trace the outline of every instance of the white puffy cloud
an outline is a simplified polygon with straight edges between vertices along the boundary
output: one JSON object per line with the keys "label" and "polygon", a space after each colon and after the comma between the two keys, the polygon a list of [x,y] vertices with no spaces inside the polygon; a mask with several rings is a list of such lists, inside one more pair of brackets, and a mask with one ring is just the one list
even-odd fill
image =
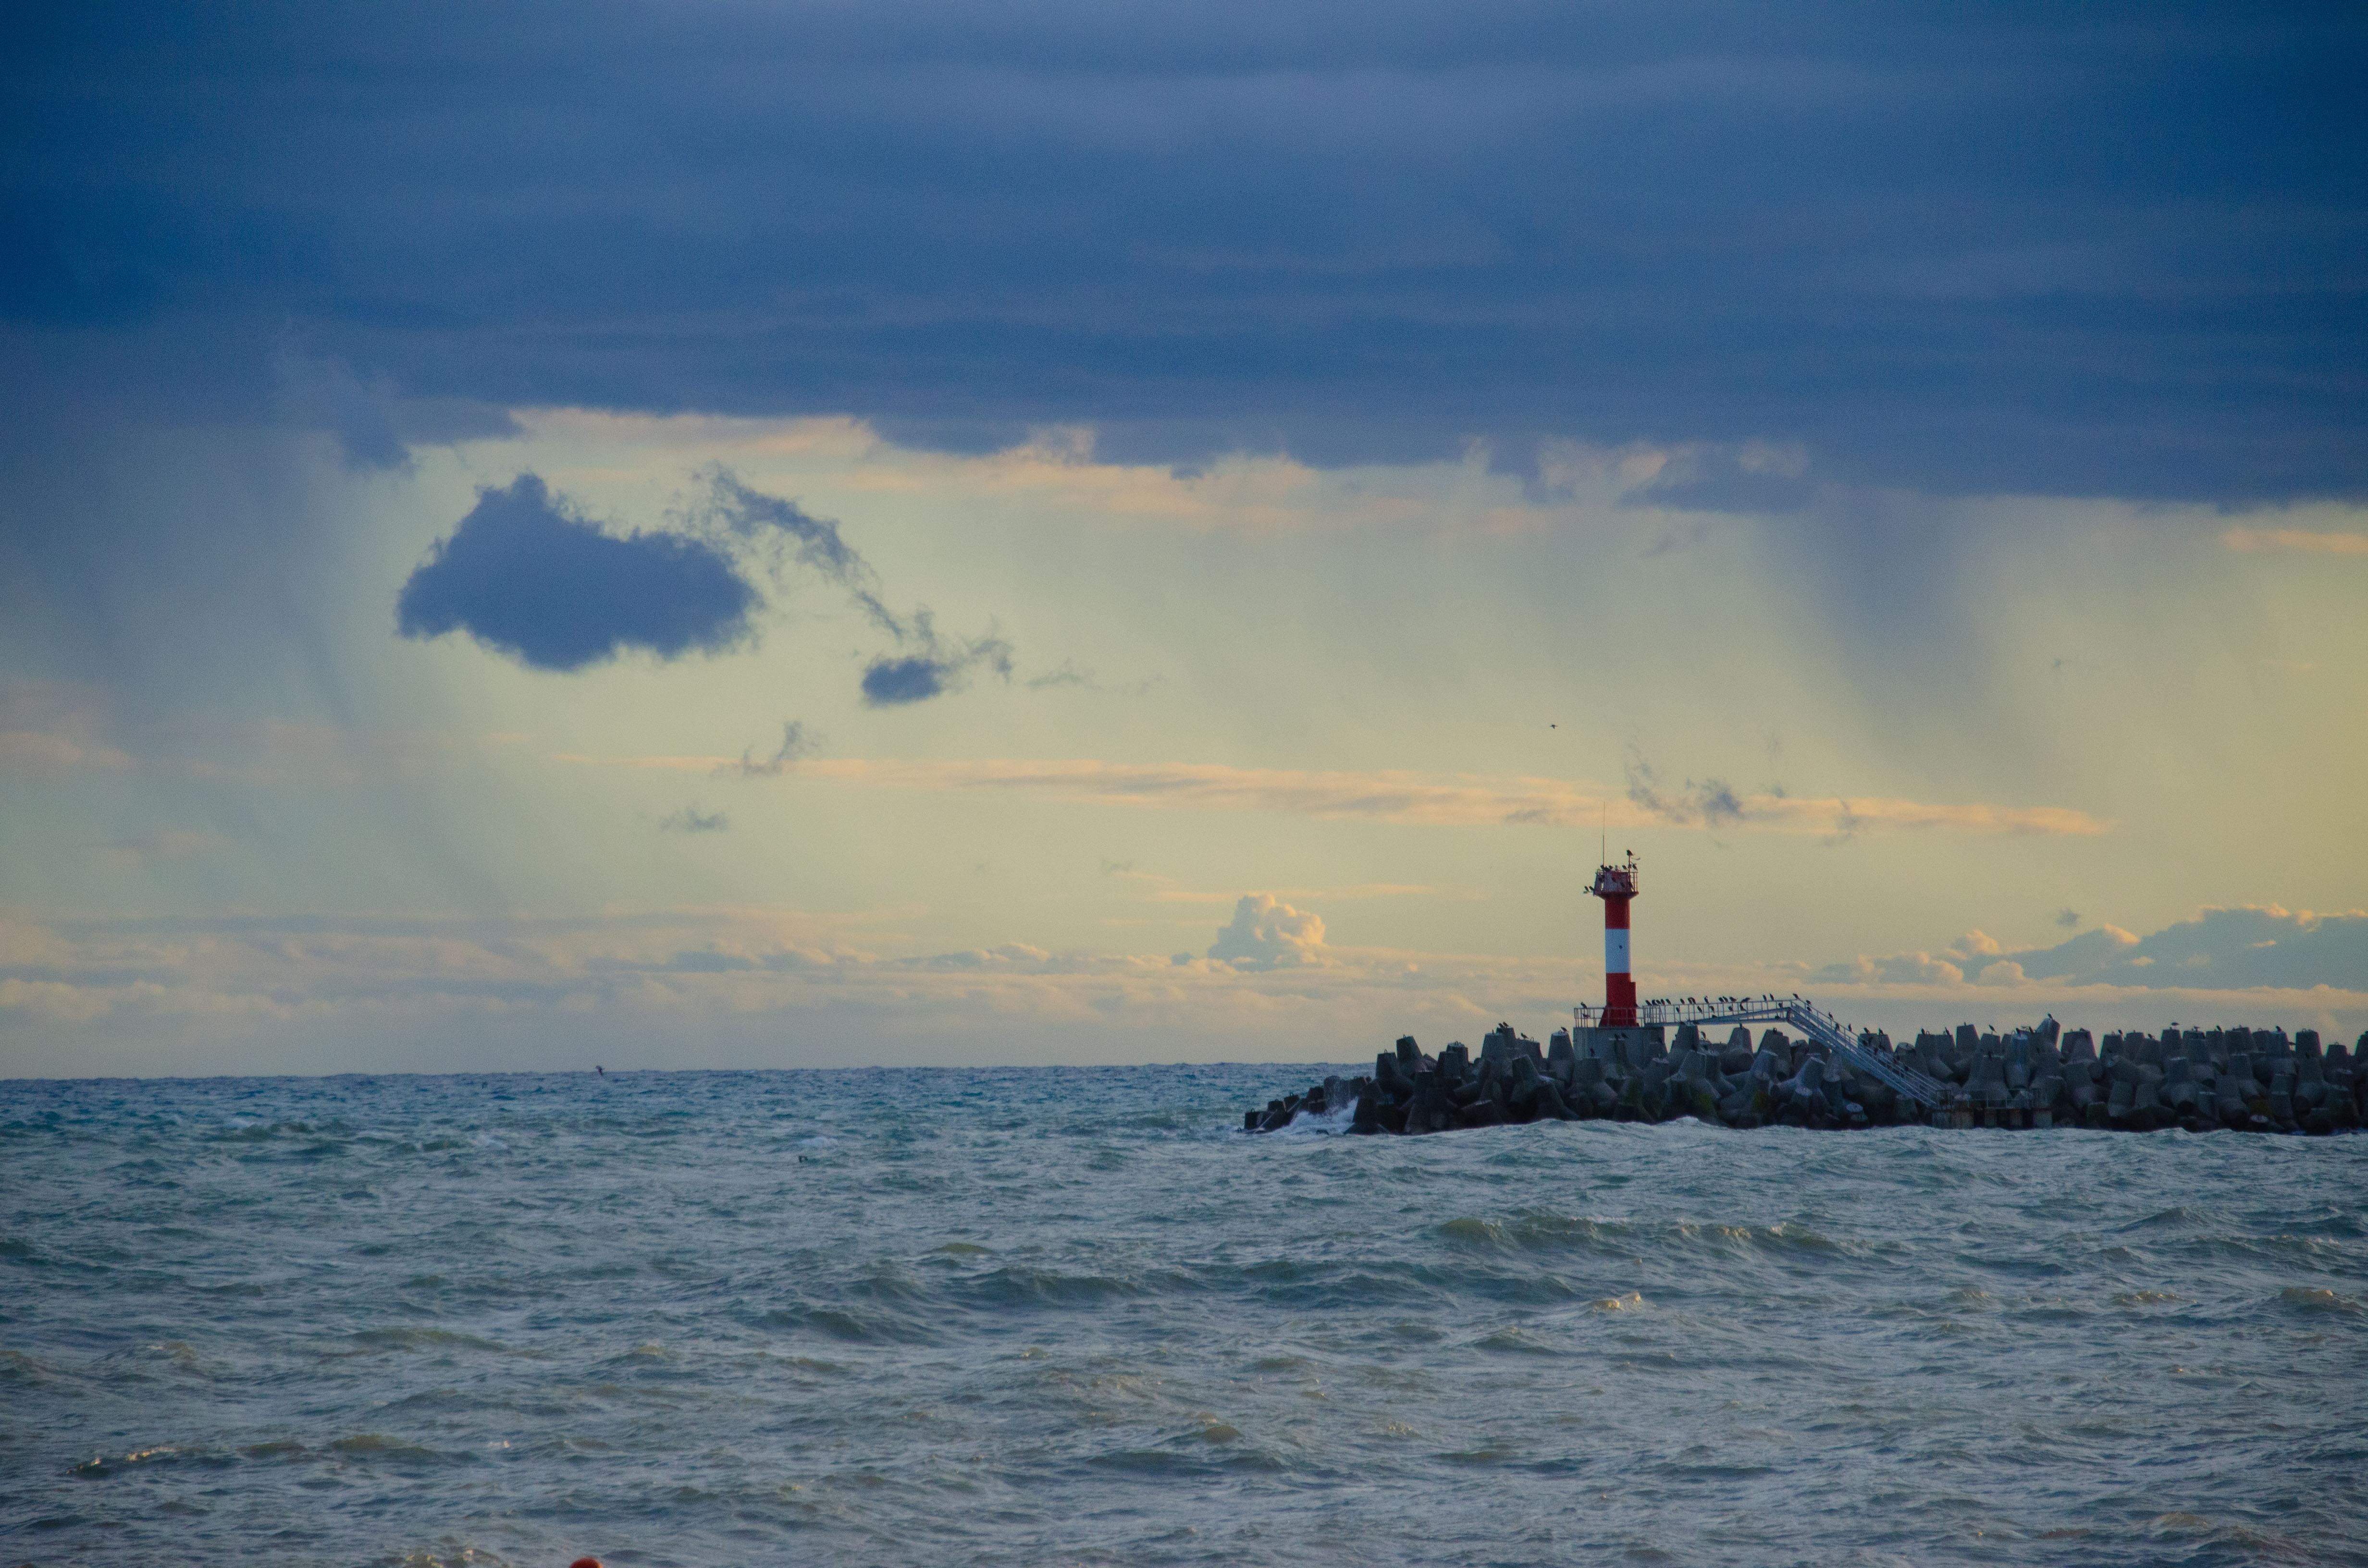
{"label": "white puffy cloud", "polygon": [[1206,955],[1210,960],[1227,962],[1238,969],[1259,971],[1323,965],[1326,961],[1324,921],[1313,913],[1301,911],[1264,892],[1241,896],[1230,923],[1223,928]]}

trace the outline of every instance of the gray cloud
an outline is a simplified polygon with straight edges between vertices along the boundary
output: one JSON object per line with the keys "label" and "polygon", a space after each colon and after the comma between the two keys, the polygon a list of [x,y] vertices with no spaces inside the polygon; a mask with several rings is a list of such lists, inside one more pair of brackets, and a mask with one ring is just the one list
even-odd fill
{"label": "gray cloud", "polygon": [[758,759],[754,756],[753,747],[746,748],[739,761],[724,765],[721,771],[746,778],[774,777],[786,772],[796,761],[819,754],[823,738],[800,721],[784,722],[780,744],[769,758]]}
{"label": "gray cloud", "polygon": [[[322,352],[427,399],[744,412],[852,410],[973,447],[1021,425],[1094,417],[1118,457],[1285,447],[1319,461],[1452,452],[1470,433],[1802,444],[1837,482],[1952,490],[2209,495],[2311,494],[2368,485],[2354,368],[2368,357],[2368,323],[2351,305],[2368,217],[2361,192],[2368,28],[2356,7],[2147,7],[1835,6],[1781,16],[1733,0],[1656,7],[1226,0],[1157,15],[1067,1],[998,9],[921,0],[883,28],[850,6],[515,8],[435,0],[225,8],[154,1],[69,7],[15,33],[0,66],[16,150],[0,312],[53,334],[104,337],[169,323],[295,324]],[[1786,474],[1733,467],[1699,477],[1695,494],[1783,505]]]}
{"label": "gray cloud", "polygon": [[1100,689],[1089,673],[1076,669],[1072,662],[1064,660],[1059,666],[1031,677],[1025,683],[1030,689],[1045,689],[1062,687],[1078,687],[1092,689]]}
{"label": "gray cloud", "polygon": [[2064,978],[2122,984],[2219,989],[2261,986],[2368,988],[2368,911],[2325,915],[2294,914],[2273,905],[2203,909],[2197,916],[2136,938],[2110,926],[2081,934],[2052,948],[2000,954],[2034,979]]}
{"label": "gray cloud", "polygon": [[904,637],[906,629],[881,600],[878,574],[853,547],[846,542],[836,521],[813,517],[793,501],[749,489],[730,469],[718,462],[708,466],[696,476],[706,486],[706,494],[685,517],[689,528],[703,530],[768,560],[778,573],[785,560],[794,560],[847,590],[859,608],[894,636]]}
{"label": "gray cloud", "polygon": [[[746,574],[761,565],[780,580],[793,567],[811,570],[842,589],[863,616],[897,643],[900,651],[873,658],[861,678],[862,699],[871,706],[908,705],[958,690],[982,667],[1010,680],[1014,649],[995,631],[969,640],[941,634],[926,607],[900,616],[886,606],[877,573],[844,538],[837,522],[810,516],[792,501],[754,491],[721,464],[700,472],[705,494],[666,531],[607,533],[529,472],[505,489],[481,489],[477,505],[405,582],[397,601],[397,629],[404,637],[427,639],[460,631],[533,668],[568,673],[602,663],[631,648],[669,660],[691,652],[716,653],[755,641],[754,613],[767,602]],[[772,768],[791,759],[799,739],[793,723]]]}
{"label": "gray cloud", "polygon": [[729,823],[725,814],[705,812],[695,805],[685,805],[663,819],[659,824],[660,832],[677,832],[692,835],[723,832],[728,828]]}
{"label": "gray cloud", "polygon": [[667,660],[693,651],[714,653],[751,639],[750,615],[762,600],[728,557],[701,540],[666,533],[607,534],[529,473],[504,489],[482,489],[476,506],[406,581],[396,602],[398,630],[404,637],[427,639],[460,631],[533,668],[557,672],[576,671],[636,648]]}
{"label": "gray cloud", "polygon": [[1633,746],[1628,749],[1623,765],[1627,797],[1632,803],[1669,822],[1681,824],[1698,824],[1710,828],[1741,824],[1746,814],[1741,801],[1730,785],[1715,777],[1698,781],[1688,778],[1682,787],[1668,786],[1657,771]]}
{"label": "gray cloud", "polygon": [[971,640],[946,637],[937,630],[932,613],[924,607],[901,616],[887,606],[877,572],[843,538],[836,522],[814,517],[791,501],[750,490],[725,466],[716,463],[700,473],[709,490],[701,505],[689,515],[693,526],[705,528],[773,560],[777,571],[786,559],[815,571],[843,589],[859,611],[903,650],[872,659],[860,683],[864,703],[873,707],[910,705],[962,689],[973,670],[986,667],[1008,682],[1013,672],[1012,644],[993,631]]}
{"label": "gray cloud", "polygon": [[411,455],[390,414],[386,392],[365,387],[348,364],[337,358],[315,358],[305,353],[291,335],[283,335],[274,354],[272,366],[280,416],[300,428],[328,430],[337,437],[347,465],[359,470],[388,470],[407,467]]}
{"label": "gray cloud", "polygon": [[1826,967],[1812,977],[1826,981],[1913,980],[1933,983],[2060,982],[2177,989],[2229,990],[2260,988],[2307,989],[2322,985],[2346,990],[2368,989],[2368,911],[2298,915],[2273,905],[2203,909],[2196,916],[2141,937],[2106,924],[2052,947],[2010,950],[1977,932],[1939,953],[1907,953]]}
{"label": "gray cloud", "polygon": [[914,653],[881,656],[867,666],[860,685],[865,704],[877,707],[907,705],[963,688],[973,670],[985,668],[1008,682],[1012,676],[1014,650],[1009,642],[993,632],[970,640],[946,638],[936,631],[930,612],[920,608],[901,624],[902,641],[916,649]]}

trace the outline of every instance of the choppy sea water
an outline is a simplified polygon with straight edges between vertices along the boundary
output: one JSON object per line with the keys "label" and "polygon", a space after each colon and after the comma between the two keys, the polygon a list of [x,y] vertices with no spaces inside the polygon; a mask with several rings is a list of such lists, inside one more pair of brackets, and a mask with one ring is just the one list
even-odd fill
{"label": "choppy sea water", "polygon": [[2368,1138],[1794,1131],[1552,1123],[1409,1139],[1235,1132],[1240,1108],[1308,1081],[1307,1066],[0,1084],[0,1552],[28,1562],[451,1563],[825,1564],[2368,1562]]}

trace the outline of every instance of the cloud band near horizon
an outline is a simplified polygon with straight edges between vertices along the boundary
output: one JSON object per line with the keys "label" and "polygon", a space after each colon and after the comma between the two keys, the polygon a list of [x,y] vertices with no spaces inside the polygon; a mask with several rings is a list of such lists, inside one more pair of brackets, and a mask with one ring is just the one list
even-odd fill
{"label": "cloud band near horizon", "polygon": [[[1328,945],[1320,918],[1263,894],[1247,894],[1206,956],[1048,950],[1021,941],[946,951],[916,944],[891,910],[832,915],[760,908],[690,908],[552,917],[217,916],[27,923],[0,915],[0,1018],[28,1042],[12,1070],[50,1075],[222,1071],[258,1051],[279,1071],[383,1071],[382,1054],[406,1040],[439,1041],[416,1067],[476,1072],[561,1067],[772,1064],[785,1017],[814,1045],[810,1066],[949,1061],[950,1041],[1023,1060],[1353,1060],[1410,1030],[1427,1041],[1476,1038],[1501,1017],[1547,1030],[1600,983],[1590,959],[1564,953],[1516,957]],[[2194,919],[2113,944],[2117,951],[2210,957],[2139,972],[2085,967],[2031,951],[1997,954],[1983,976],[1897,971],[1882,964],[1653,962],[1639,978],[1656,994],[1804,991],[1855,1023],[1893,1029],[2034,1021],[2043,1010],[2089,1028],[2160,1028],[2170,1019],[2356,1031],[2368,1017],[2355,957],[2368,914],[2295,917],[2279,910],[2204,910]],[[2263,932],[2305,962],[2273,973],[2253,959]],[[493,1057],[479,1031],[499,1025]],[[1972,935],[1958,949],[1997,946]]]}
{"label": "cloud band near horizon", "polygon": [[[1736,797],[1732,810],[1713,817],[1679,805],[1659,806],[1624,795],[1590,793],[1575,783],[1545,778],[1244,768],[1217,764],[1131,764],[1095,760],[814,758],[789,762],[780,774],[900,790],[1034,792],[1079,803],[1192,810],[1259,812],[1428,826],[1675,826],[1741,828],[1827,835],[1889,830],[2091,837],[2110,833],[2112,824],[2075,808],[1981,802],[1938,803],[1877,797],[1808,797],[1758,792]],[[695,756],[604,757],[562,752],[553,760],[573,765],[717,773],[739,770],[737,758]]]}

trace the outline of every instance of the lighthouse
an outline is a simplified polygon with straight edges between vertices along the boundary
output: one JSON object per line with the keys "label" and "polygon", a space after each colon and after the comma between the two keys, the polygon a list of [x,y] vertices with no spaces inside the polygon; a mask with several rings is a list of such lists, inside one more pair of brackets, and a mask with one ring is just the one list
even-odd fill
{"label": "lighthouse", "polygon": [[1622,865],[1600,865],[1588,892],[1604,901],[1606,994],[1602,1023],[1605,1028],[1631,1028],[1637,1024],[1636,994],[1631,970],[1630,934],[1630,903],[1638,892],[1637,862],[1632,849]]}

